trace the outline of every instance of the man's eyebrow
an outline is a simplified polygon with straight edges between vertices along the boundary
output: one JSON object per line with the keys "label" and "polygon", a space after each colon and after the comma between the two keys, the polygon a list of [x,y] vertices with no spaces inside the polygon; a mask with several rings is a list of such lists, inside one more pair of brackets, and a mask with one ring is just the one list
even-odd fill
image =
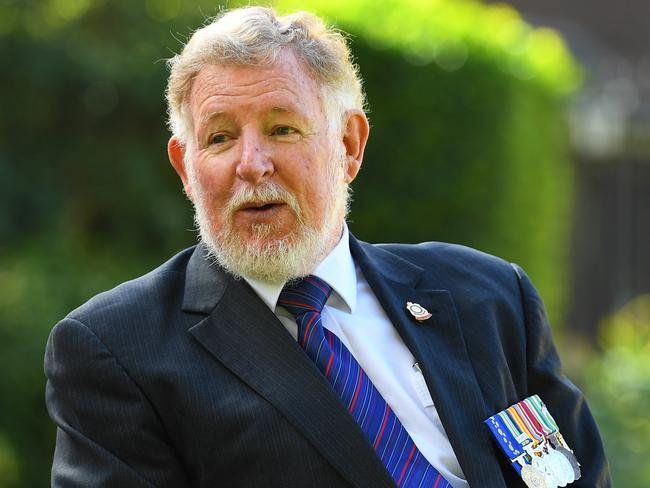
{"label": "man's eyebrow", "polygon": [[311,125],[310,117],[298,107],[296,108],[289,106],[282,105],[284,106],[274,106],[270,111],[270,115],[283,115],[290,116],[292,121],[293,120],[306,124]]}
{"label": "man's eyebrow", "polygon": [[297,112],[295,111],[290,108],[282,106],[276,106],[272,108],[271,112],[274,113],[280,113],[293,114]]}
{"label": "man's eyebrow", "polygon": [[[208,112],[201,120],[202,125],[204,125],[211,121],[215,119],[222,118],[227,116],[227,111],[214,111],[212,112]],[[271,108],[270,112],[273,113],[295,114],[298,112],[290,107],[284,106],[275,106]]]}
{"label": "man's eyebrow", "polygon": [[203,126],[207,125],[210,121],[217,119],[222,118],[226,116],[226,112],[222,111],[217,111],[213,112],[209,112],[202,118],[201,122],[202,127]]}

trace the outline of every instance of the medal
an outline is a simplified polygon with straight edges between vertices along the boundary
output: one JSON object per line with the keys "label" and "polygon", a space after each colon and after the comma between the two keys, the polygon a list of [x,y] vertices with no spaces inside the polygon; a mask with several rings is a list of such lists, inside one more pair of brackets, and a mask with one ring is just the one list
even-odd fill
{"label": "medal", "polygon": [[564,487],[578,479],[580,475],[579,464],[575,456],[564,440],[555,421],[539,396],[533,395],[501,411],[484,421],[515,469],[520,475],[528,488],[553,488]]}
{"label": "medal", "polygon": [[[545,435],[550,443],[550,447],[554,448],[556,452],[565,457],[571,466],[573,472],[572,476],[566,476],[566,479],[574,478],[566,483],[570,483],[580,478],[581,475],[580,466],[573,452],[566,443],[555,421],[548,410],[546,406],[537,395],[533,395],[522,402],[524,409],[529,415],[529,417],[534,418],[538,427],[542,428]],[[557,466],[558,481],[562,481],[565,478],[558,474],[566,468],[566,464],[559,458],[550,453],[556,460],[550,462]]]}
{"label": "medal", "polygon": [[574,454],[562,446],[556,448],[558,452],[566,458],[570,465],[573,471],[573,476],[574,480],[580,479],[581,475],[580,465],[578,462]]}
{"label": "medal", "polygon": [[559,484],[554,472],[551,466],[548,462],[548,458],[545,456],[534,456],[531,465],[536,469],[541,472],[544,476],[546,481],[546,486],[549,488],[557,488]]}
{"label": "medal", "polygon": [[522,479],[528,488],[550,488],[546,483],[546,478],[544,474],[532,466],[531,465],[527,465],[522,468],[521,473]]}
{"label": "medal", "polygon": [[567,448],[564,443],[560,441],[561,434],[557,433],[554,433],[549,436],[549,440],[554,448],[558,452],[562,455],[567,458],[573,470],[574,474],[574,479],[576,480],[580,478],[581,474],[580,466],[575,456],[572,451]]}
{"label": "medal", "polygon": [[549,447],[547,456],[549,465],[555,474],[559,486],[563,487],[572,482],[575,481],[574,471],[570,463],[566,457],[554,449]]}

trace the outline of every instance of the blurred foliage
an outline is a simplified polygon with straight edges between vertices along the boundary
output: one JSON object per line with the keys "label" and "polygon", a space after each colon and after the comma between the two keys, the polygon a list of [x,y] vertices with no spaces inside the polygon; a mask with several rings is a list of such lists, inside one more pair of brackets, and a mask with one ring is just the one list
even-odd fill
{"label": "blurred foliage", "polygon": [[312,11],[341,25],[344,31],[360,36],[383,49],[391,48],[401,52],[415,65],[428,65],[432,63],[444,71],[458,71],[472,58],[490,59],[492,65],[501,69],[507,75],[538,85],[550,93],[570,94],[580,85],[580,73],[560,36],[552,29],[532,27],[524,22],[516,10],[505,4],[486,5],[476,0],[385,0],[379,3],[368,0],[308,0],[277,0],[268,3],[289,12],[301,9]]}
{"label": "blurred foliage", "polygon": [[[42,366],[45,342],[53,323],[91,296],[109,288],[131,276],[159,264],[155,258],[124,253],[119,256],[113,246],[96,243],[87,247],[83,241],[63,236],[56,239],[49,237],[37,238],[0,256],[0,372],[0,488],[47,486],[54,441],[54,428],[46,413],[44,402],[44,380]],[[15,477],[21,482],[11,482]]]}
{"label": "blurred foliage", "polygon": [[[178,179],[167,162],[164,93],[166,73],[163,60],[178,50],[191,31],[219,9],[214,2],[183,3],[173,0],[0,0],[0,55],[6,67],[0,80],[0,235],[0,435],[0,488],[47,486],[54,430],[46,415],[43,398],[42,355],[49,330],[59,318],[97,292],[141,274],[195,240],[189,204],[184,199]],[[471,245],[521,263],[536,281],[554,318],[561,314],[566,279],[564,262],[573,183],[562,110],[565,95],[575,88],[580,75],[558,36],[550,30],[529,28],[509,6],[486,6],[470,0],[383,1],[276,2],[283,9],[300,8],[317,11],[348,32],[366,84],[371,110],[372,134],[356,192],[351,227],[360,238],[377,241],[447,240]]]}
{"label": "blurred foliage", "polygon": [[614,483],[619,488],[634,488],[647,486],[650,479],[650,464],[646,463],[650,455],[650,366],[650,295],[643,295],[632,301],[603,323],[601,331],[601,345],[604,352],[602,356],[594,357],[586,371],[586,389],[592,410],[598,420],[602,435],[606,439]]}
{"label": "blurred foliage", "polygon": [[0,486],[4,488],[9,488],[18,486],[20,476],[16,456],[11,444],[3,433],[0,431]]}

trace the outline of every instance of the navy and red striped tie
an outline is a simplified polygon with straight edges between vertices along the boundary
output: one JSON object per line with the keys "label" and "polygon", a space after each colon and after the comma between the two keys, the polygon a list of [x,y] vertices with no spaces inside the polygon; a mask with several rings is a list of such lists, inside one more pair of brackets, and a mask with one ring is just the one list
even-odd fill
{"label": "navy and red striped tie", "polygon": [[398,486],[408,488],[447,488],[451,486],[433,466],[422,455],[397,417],[367,376],[350,352],[336,335],[322,326],[321,311],[331,292],[331,287],[322,280],[314,276],[309,276],[296,284],[285,286],[277,302],[294,316],[298,325],[298,342],[328,380],[371,443],[382,462]]}

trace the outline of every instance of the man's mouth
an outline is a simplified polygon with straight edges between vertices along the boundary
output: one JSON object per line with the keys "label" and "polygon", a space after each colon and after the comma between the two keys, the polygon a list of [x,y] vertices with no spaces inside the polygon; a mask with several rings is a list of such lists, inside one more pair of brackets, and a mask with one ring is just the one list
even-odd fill
{"label": "man's mouth", "polygon": [[278,204],[268,203],[270,204],[266,204],[256,207],[252,207],[256,210],[267,210],[273,207]]}
{"label": "man's mouth", "polygon": [[270,211],[280,207],[286,205],[284,202],[278,201],[276,202],[250,202],[245,204],[241,206],[239,210],[248,213],[262,213]]}

